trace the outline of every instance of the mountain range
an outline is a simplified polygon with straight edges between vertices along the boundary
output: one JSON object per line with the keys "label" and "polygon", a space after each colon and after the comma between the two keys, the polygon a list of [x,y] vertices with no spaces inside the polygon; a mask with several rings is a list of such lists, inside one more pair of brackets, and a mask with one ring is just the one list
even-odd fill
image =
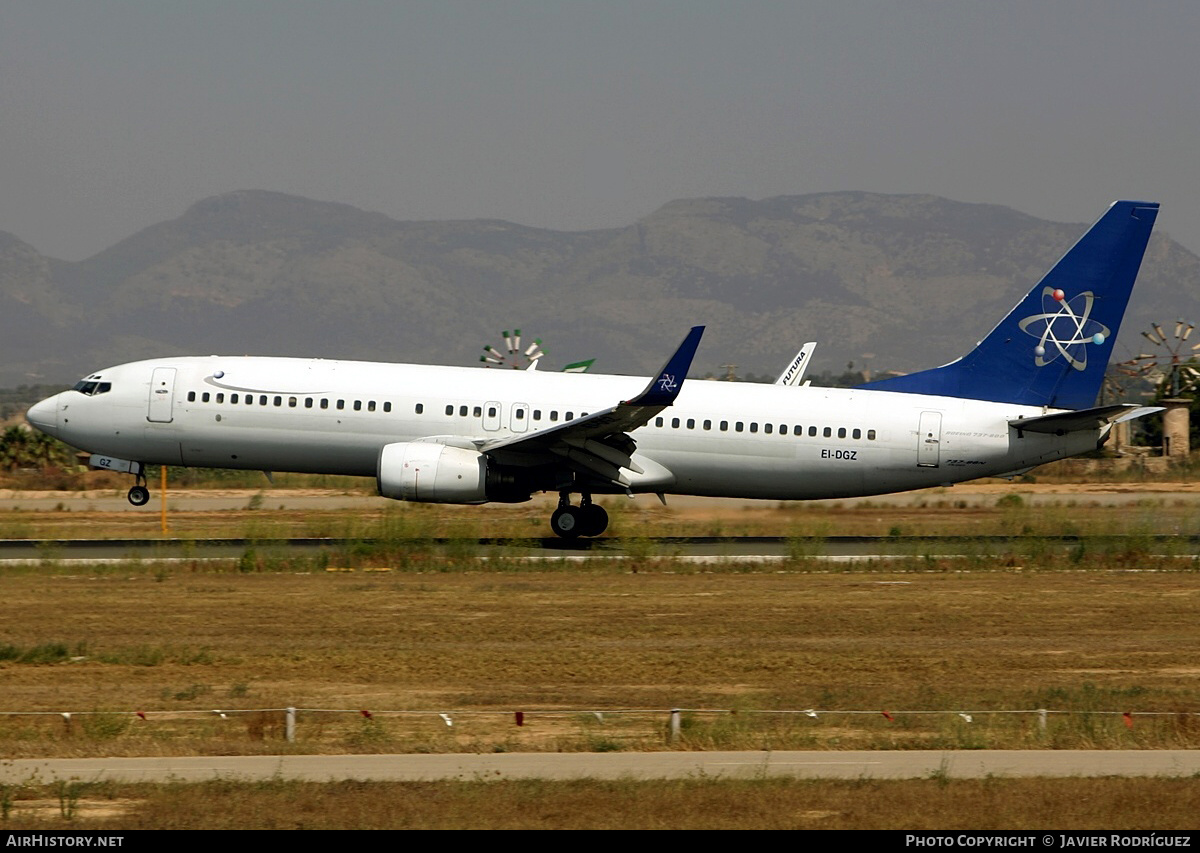
{"label": "mountain range", "polygon": [[[516,327],[545,341],[544,370],[595,356],[597,372],[651,373],[693,324],[709,326],[692,374],[723,374],[734,363],[739,373],[777,374],[804,340],[819,341],[812,370],[841,373],[851,361],[859,369],[909,371],[950,361],[970,349],[1079,237],[1088,225],[1048,222],[1001,206],[961,203],[933,196],[839,192],[763,199],[707,198],[674,201],[627,227],[574,233],[534,228],[499,220],[399,221],[352,206],[248,189],[201,200],[175,219],[154,225],[79,263],[51,259],[9,233],[0,232],[0,387],[67,381],[113,363],[178,354],[264,354],[476,365],[484,344],[500,345],[500,331]],[[1161,231],[1153,235],[1115,353],[1125,359],[1149,346],[1137,332],[1181,318],[1200,323],[1200,259]]]}

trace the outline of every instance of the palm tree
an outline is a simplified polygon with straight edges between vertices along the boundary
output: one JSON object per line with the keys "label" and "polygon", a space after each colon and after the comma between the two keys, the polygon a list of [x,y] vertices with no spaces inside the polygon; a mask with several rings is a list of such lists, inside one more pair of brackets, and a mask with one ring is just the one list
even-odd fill
{"label": "palm tree", "polygon": [[70,465],[74,452],[59,440],[45,434],[35,432],[21,425],[7,427],[0,436],[0,468],[12,472],[19,468],[44,468],[54,466],[64,467]]}
{"label": "palm tree", "polygon": [[6,429],[0,437],[0,466],[11,472],[22,466],[28,430],[14,424]]}

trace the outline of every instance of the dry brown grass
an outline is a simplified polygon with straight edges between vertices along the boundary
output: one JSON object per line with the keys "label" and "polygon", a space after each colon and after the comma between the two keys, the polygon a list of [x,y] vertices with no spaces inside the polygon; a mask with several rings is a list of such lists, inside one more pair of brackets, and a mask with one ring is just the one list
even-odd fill
{"label": "dry brown grass", "polygon": [[[612,518],[607,537],[738,536],[914,536],[1188,534],[1200,531],[1200,486],[1191,484],[1057,486],[983,483],[951,489],[933,489],[892,498],[812,503],[675,501],[666,508],[650,497],[602,499]],[[417,537],[549,537],[547,520],[556,498],[542,496],[526,504],[468,507],[401,504],[378,499],[355,509],[282,509],[291,492],[242,489],[186,494],[226,496],[240,508],[204,511],[180,511],[172,502],[169,516],[170,536],[184,539],[316,537],[362,538]],[[97,497],[122,499],[123,490],[73,496],[65,492],[57,502],[9,497],[0,511],[0,538],[70,539],[75,538],[157,538],[161,536],[157,499],[143,511],[105,512],[93,508]],[[304,494],[342,496],[344,491],[310,490]],[[1114,495],[1132,499],[1119,506],[1110,505]],[[171,500],[178,501],[186,493],[174,493]]]}
{"label": "dry brown grass", "polygon": [[519,781],[420,783],[339,782],[324,784],[276,780],[257,784],[216,781],[200,784],[80,786],[65,806],[60,791],[35,786],[16,792],[4,829],[467,829],[795,829],[1148,830],[1193,830],[1200,810],[1200,779],[994,779],[983,780],[807,781],[785,779],[576,782]]}
{"label": "dry brown grass", "polygon": [[[751,710],[937,710],[936,716],[821,716],[687,715],[682,748],[963,747],[1143,747],[1200,745],[1200,718],[1192,718],[1200,677],[1195,572],[948,571],[888,573],[674,572],[673,562],[645,561],[593,571],[462,571],[457,572],[250,574],[132,568],[85,575],[28,571],[3,577],[7,618],[0,630],[0,643],[30,655],[0,663],[6,710],[101,711],[96,717],[0,717],[0,750],[13,756],[227,752],[665,748],[665,714],[595,717],[566,710],[679,707]],[[463,711],[449,728],[434,714],[411,716],[301,714],[297,744],[281,743],[281,714],[218,716],[182,711],[285,707],[384,710]],[[981,712],[1044,707],[1076,713],[1052,719],[1044,735],[1032,716],[992,715]],[[1133,730],[1098,711],[1167,712],[1168,716],[1137,718]],[[527,711],[526,726],[513,725],[514,710]],[[968,725],[954,711],[975,712]]]}
{"label": "dry brown grass", "polygon": [[[195,536],[353,536],[386,540],[357,563],[391,560],[408,571],[327,573],[300,561],[257,559],[241,566],[131,564],[122,567],[9,569],[0,574],[5,602],[0,644],[17,652],[0,663],[4,710],[95,711],[73,717],[0,717],[0,756],[387,751],[767,748],[1200,747],[1198,588],[1191,562],[1154,557],[1149,541],[1108,547],[1103,535],[1195,531],[1194,505],[1149,495],[1133,507],[1108,508],[1082,494],[1047,508],[1014,501],[969,508],[935,492],[920,506],[817,507],[762,505],[750,510],[629,507],[614,511],[614,533],[639,536],[628,562],[560,566],[478,561],[470,549],[411,549],[404,536],[543,535],[545,507],[390,507],[362,512],[282,512],[266,496],[258,510],[172,514],[172,533]],[[1190,828],[1200,810],[1200,780],[948,780],[830,782],[692,779],[679,782],[237,783],[150,785],[85,784],[65,790],[32,783],[0,791],[10,815],[3,828],[905,828]],[[893,566],[833,573],[804,558],[809,536],[888,533],[1079,533],[1092,537],[1078,554],[1036,553],[945,562],[914,556]],[[702,573],[656,556],[655,535],[792,535],[798,544],[787,572],[733,562]],[[0,520],[0,536],[155,536],[156,514],[7,511]],[[204,710],[286,707],[373,709],[374,718],[301,712],[296,744],[284,742],[281,712],[215,715]],[[681,742],[668,743],[664,713],[592,716],[574,709],[736,708],[737,714],[686,713]],[[930,709],[941,715],[755,715],[754,710]],[[1040,707],[1069,711],[1039,730],[1034,716],[992,715],[989,710]],[[1166,712],[1123,725],[1117,711]],[[452,729],[431,712],[455,710]],[[526,726],[514,726],[514,710],[526,710]],[[952,712],[975,712],[970,724]]]}

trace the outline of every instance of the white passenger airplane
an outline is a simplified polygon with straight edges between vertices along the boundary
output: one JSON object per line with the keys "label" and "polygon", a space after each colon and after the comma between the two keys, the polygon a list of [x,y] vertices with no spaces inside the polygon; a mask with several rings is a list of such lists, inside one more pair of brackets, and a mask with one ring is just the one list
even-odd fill
{"label": "white passenger airplane", "polygon": [[127,364],[93,373],[65,392],[37,403],[26,415],[33,427],[93,453],[92,465],[135,474],[128,500],[140,506],[149,500],[142,466],[156,464],[375,476],[381,495],[400,500],[468,504],[527,501],[535,492],[556,491],[561,497],[550,526],[559,537],[598,536],[607,526],[607,513],[591,500],[595,494],[648,493],[796,500],[879,494],[1021,472],[1043,463],[1089,451],[1105,441],[1113,423],[1158,410],[1125,405],[1093,406],[1158,209],[1155,203],[1118,201],[1103,216],[1004,319],[967,356],[939,368],[846,389],[769,385],[684,381],[704,328],[695,326],[654,378],[263,357],[178,357]]}

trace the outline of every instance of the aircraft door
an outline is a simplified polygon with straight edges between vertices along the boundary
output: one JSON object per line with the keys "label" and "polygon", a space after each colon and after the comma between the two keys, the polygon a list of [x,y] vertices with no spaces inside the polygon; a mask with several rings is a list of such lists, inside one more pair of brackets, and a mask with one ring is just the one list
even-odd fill
{"label": "aircraft door", "polygon": [[529,409],[528,404],[522,403],[514,403],[511,408],[510,421],[510,430],[514,432],[524,432],[528,429]]}
{"label": "aircraft door", "polygon": [[489,401],[484,404],[483,423],[483,428],[488,431],[494,431],[500,429],[501,423],[501,414],[502,408],[500,403],[496,401]]}
{"label": "aircraft door", "polygon": [[920,416],[918,434],[917,463],[918,467],[939,467],[940,461],[940,437],[942,416],[940,412],[922,412]]}
{"label": "aircraft door", "polygon": [[147,420],[156,423],[170,423],[173,419],[173,391],[177,372],[175,368],[155,368],[153,371],[149,395]]}

